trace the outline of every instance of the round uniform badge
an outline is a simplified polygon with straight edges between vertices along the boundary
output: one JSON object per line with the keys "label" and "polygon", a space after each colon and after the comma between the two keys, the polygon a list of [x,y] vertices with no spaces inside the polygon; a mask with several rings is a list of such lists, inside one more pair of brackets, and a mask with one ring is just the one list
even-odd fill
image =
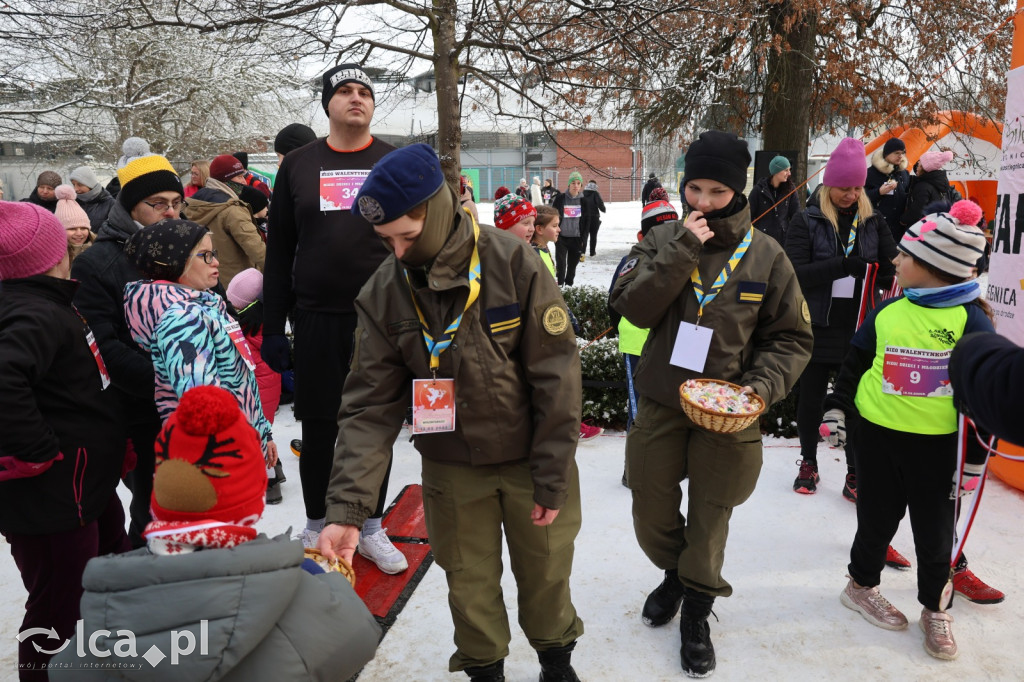
{"label": "round uniform badge", "polygon": [[384,217],[384,213],[383,209],[377,200],[367,195],[365,195],[359,198],[358,203],[360,215],[372,224],[378,224],[382,222]]}
{"label": "round uniform badge", "polygon": [[569,320],[568,315],[564,308],[557,304],[552,304],[543,312],[542,319],[543,326],[546,332],[553,336],[557,336],[562,334],[569,328]]}
{"label": "round uniform badge", "polygon": [[803,300],[801,306],[801,314],[803,319],[805,323],[811,323],[811,318],[808,305],[806,301],[807,300]]}

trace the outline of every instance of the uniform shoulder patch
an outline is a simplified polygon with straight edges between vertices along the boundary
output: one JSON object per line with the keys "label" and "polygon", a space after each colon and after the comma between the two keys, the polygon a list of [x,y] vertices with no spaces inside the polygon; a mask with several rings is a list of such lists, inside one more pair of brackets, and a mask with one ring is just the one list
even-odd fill
{"label": "uniform shoulder patch", "polygon": [[639,259],[637,256],[626,261],[623,265],[619,272],[619,278],[625,275],[634,269],[638,263]]}
{"label": "uniform shoulder patch", "polygon": [[555,303],[548,306],[544,311],[542,315],[542,322],[544,329],[549,335],[558,336],[565,333],[569,326],[569,319],[567,311],[559,304]]}
{"label": "uniform shoulder patch", "polygon": [[801,301],[801,314],[804,322],[810,325],[811,321],[811,317],[806,299]]}

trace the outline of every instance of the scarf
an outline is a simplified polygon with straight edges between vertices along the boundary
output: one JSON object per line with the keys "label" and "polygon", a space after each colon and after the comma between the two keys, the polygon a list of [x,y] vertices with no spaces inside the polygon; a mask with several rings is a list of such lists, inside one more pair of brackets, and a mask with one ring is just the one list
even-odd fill
{"label": "scarf", "polygon": [[101,193],[104,189],[101,184],[97,183],[97,185],[88,191],[84,193],[77,195],[77,197],[80,202],[91,202],[98,198]]}
{"label": "scarf", "polygon": [[965,304],[978,299],[981,294],[979,282],[975,279],[969,281],[941,287],[927,288],[910,288],[904,289],[904,293],[909,300],[918,305],[935,308],[945,308]]}

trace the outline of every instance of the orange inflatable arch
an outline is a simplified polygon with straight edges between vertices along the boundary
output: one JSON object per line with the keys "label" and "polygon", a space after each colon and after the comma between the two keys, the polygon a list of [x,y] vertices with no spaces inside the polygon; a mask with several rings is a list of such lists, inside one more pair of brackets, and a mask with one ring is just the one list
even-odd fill
{"label": "orange inflatable arch", "polygon": [[[867,143],[865,149],[866,154],[870,155],[890,138],[899,137],[906,146],[909,168],[913,166],[925,152],[937,142],[948,135],[954,133],[965,135],[990,143],[997,149],[1001,149],[1002,133],[1002,125],[968,112],[954,111],[939,111],[935,116],[936,122],[924,128],[905,126],[899,126],[888,129]],[[950,181],[964,198],[971,198],[977,201],[983,209],[987,220],[994,219],[997,196],[997,181],[994,179],[984,180]]]}

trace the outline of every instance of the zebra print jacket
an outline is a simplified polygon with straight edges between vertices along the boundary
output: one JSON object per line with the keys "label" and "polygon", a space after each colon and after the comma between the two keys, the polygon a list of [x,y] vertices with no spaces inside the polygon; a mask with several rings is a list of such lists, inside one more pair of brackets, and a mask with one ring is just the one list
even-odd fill
{"label": "zebra print jacket", "polygon": [[186,390],[199,385],[214,385],[222,387],[234,395],[247,419],[260,435],[264,449],[272,439],[271,424],[263,414],[251,351],[237,322],[229,316],[222,298],[212,292],[197,290],[171,282],[141,280],[125,285],[124,311],[129,330],[135,342],[152,356],[155,374],[155,400],[160,418],[165,421],[177,406],[180,397]]}

